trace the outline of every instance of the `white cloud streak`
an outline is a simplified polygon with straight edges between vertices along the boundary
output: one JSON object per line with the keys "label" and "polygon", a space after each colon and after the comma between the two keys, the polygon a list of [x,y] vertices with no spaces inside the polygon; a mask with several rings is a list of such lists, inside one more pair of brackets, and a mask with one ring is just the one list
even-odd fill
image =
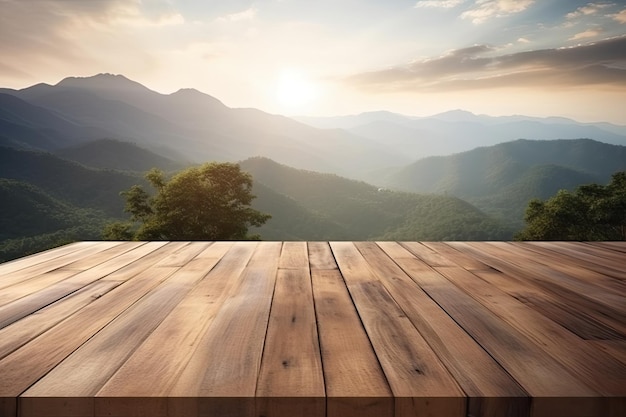
{"label": "white cloud streak", "polygon": [[583,16],[587,16],[596,14],[602,9],[612,6],[612,4],[600,3],[589,3],[586,5],[578,8],[574,11],[567,14],[566,17],[568,19],[574,19]]}
{"label": "white cloud streak", "polygon": [[626,90],[626,35],[575,47],[546,49],[500,55],[495,55],[496,48],[486,45],[478,45],[453,51],[443,56],[417,61],[407,65],[392,67],[384,70],[358,74],[346,79],[349,84],[358,88],[376,91],[443,91],[511,87],[536,87],[540,88],[563,87],[578,87],[588,85],[607,85]]}
{"label": "white cloud streak", "polygon": [[235,22],[246,21],[254,19],[257,13],[257,8],[251,7],[247,9],[240,12],[230,14],[218,18],[215,20],[222,22]]}
{"label": "white cloud streak", "polygon": [[602,34],[602,30],[598,29],[590,29],[583,32],[578,33],[568,39],[571,40],[576,40],[593,38],[598,36]]}
{"label": "white cloud streak", "polygon": [[526,10],[535,3],[535,0],[477,0],[474,8],[466,11],[461,14],[462,19],[470,19],[475,24],[481,24],[493,18],[505,17],[514,14],[522,12]]}
{"label": "white cloud streak", "polygon": [[626,24],[626,9],[623,10],[616,14],[611,15],[612,18],[616,21],[622,24]]}
{"label": "white cloud streak", "polygon": [[465,2],[465,0],[425,0],[423,1],[419,1],[415,4],[414,8],[435,8],[448,9],[456,7]]}

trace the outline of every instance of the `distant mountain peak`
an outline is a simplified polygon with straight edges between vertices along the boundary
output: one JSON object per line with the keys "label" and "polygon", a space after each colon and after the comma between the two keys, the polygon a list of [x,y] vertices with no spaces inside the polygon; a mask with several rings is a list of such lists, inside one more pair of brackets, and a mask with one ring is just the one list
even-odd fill
{"label": "distant mountain peak", "polygon": [[172,94],[178,94],[182,95],[183,94],[188,95],[199,94],[203,94],[198,90],[194,88],[181,88],[174,93]]}
{"label": "distant mountain peak", "polygon": [[93,76],[85,77],[68,77],[59,82],[56,86],[63,87],[69,87],[95,89],[112,89],[137,90],[150,91],[148,88],[137,82],[131,80],[124,76],[119,74],[104,73],[100,73]]}
{"label": "distant mountain peak", "polygon": [[459,109],[455,109],[437,114],[430,117],[441,120],[458,122],[461,121],[474,121],[479,117],[473,113],[466,110]]}
{"label": "distant mountain peak", "polygon": [[193,88],[182,88],[169,95],[171,97],[179,99],[192,100],[201,100],[205,102],[209,102],[220,107],[226,107],[220,100],[210,95]]}

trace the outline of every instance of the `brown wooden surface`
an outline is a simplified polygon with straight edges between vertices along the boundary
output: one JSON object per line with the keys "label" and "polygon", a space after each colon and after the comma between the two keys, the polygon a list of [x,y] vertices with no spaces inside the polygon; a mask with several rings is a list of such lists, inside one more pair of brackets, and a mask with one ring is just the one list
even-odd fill
{"label": "brown wooden surface", "polygon": [[626,416],[626,243],[531,242],[80,242],[0,265],[0,417],[33,416],[182,416],[283,417],[546,416]]}

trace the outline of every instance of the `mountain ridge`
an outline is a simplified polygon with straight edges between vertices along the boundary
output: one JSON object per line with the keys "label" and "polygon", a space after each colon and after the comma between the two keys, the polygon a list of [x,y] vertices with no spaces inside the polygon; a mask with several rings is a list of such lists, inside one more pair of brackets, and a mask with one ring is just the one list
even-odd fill
{"label": "mountain ridge", "polygon": [[[323,171],[332,171],[345,176],[357,177],[372,169],[411,162],[400,152],[393,152],[380,143],[339,130],[328,131],[315,128],[283,116],[269,114],[257,109],[229,108],[216,98],[193,89],[183,89],[168,95],[158,93],[124,77],[104,74],[92,77],[70,77],[54,86],[35,86],[20,90],[1,90],[31,104],[45,109],[83,127],[97,128],[105,131],[104,137],[137,143],[142,146],[168,148],[195,162],[206,160],[223,160],[236,161],[260,154],[285,163],[292,163],[301,168]],[[130,83],[133,88],[123,88]],[[7,142],[16,138],[8,137]]]}
{"label": "mountain ridge", "polygon": [[[419,193],[439,193],[453,195],[466,200],[488,213],[516,219],[512,224],[520,227],[524,209],[531,198],[545,198],[563,188],[571,189],[583,182],[607,183],[614,172],[626,170],[626,146],[607,144],[589,139],[543,141],[520,139],[515,141],[475,149],[447,156],[435,156],[421,159],[390,174],[382,183],[386,186]],[[554,174],[550,176],[545,173],[551,169]]]}

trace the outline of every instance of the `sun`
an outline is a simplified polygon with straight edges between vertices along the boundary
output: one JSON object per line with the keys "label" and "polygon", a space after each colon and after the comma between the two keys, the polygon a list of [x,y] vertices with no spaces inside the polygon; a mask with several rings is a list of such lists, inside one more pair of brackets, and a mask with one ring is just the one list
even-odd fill
{"label": "sun", "polygon": [[286,69],[281,71],[277,79],[276,88],[276,98],[281,107],[291,111],[303,109],[317,98],[319,94],[319,87],[309,78],[305,72],[293,69]]}

